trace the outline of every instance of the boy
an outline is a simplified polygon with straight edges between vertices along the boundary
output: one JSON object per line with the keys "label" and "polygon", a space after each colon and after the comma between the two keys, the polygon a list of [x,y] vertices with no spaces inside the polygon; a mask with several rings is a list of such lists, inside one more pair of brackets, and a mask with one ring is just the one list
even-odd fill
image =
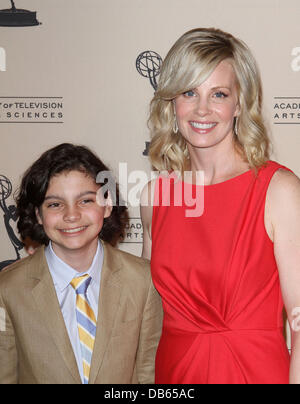
{"label": "boy", "polygon": [[0,305],[2,326],[0,330],[0,384],[7,384],[101,384],[153,383],[155,354],[161,331],[162,313],[160,299],[152,284],[148,262],[111,247],[123,234],[127,218],[126,208],[117,204],[113,207],[107,192],[103,195],[101,188],[104,184],[96,184],[96,178],[99,172],[108,170],[98,158],[86,147],[62,144],[44,153],[29,169],[24,175],[17,200],[18,216],[18,228],[23,240],[29,238],[43,245],[35,254],[12,265],[0,274]]}

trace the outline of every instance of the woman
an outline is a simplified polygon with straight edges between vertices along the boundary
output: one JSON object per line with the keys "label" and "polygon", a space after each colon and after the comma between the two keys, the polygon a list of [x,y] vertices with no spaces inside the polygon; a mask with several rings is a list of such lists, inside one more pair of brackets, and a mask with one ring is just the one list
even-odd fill
{"label": "woman", "polygon": [[[291,171],[269,159],[269,141],[262,117],[262,89],[260,76],[253,56],[245,44],[231,35],[216,29],[196,29],[184,34],[169,51],[162,68],[159,85],[151,104],[150,125],[152,136],[150,159],[155,169],[171,172],[169,179],[164,176],[146,186],[142,196],[141,209],[144,231],[143,257],[151,258],[153,281],[162,298],[164,307],[164,325],[156,360],[156,383],[190,383],[275,384],[300,383],[300,339],[297,324],[300,302],[300,181]],[[188,218],[186,203],[176,204],[171,196],[169,206],[162,203],[159,192],[168,180],[171,194],[190,187],[193,193],[204,188],[204,210],[201,216]],[[283,302],[292,328],[292,355],[291,362],[283,335]],[[193,184],[198,171],[204,172],[204,187]],[[152,192],[153,209],[147,202],[149,188]],[[181,180],[186,169],[191,172],[190,179]],[[173,172],[180,172],[182,177],[172,182]]]}

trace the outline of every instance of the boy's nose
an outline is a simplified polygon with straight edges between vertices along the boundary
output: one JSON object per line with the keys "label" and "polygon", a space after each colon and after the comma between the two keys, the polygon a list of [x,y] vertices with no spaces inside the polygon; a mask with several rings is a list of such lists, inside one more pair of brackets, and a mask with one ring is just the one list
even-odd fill
{"label": "boy's nose", "polygon": [[76,207],[67,207],[64,214],[64,220],[67,222],[74,222],[80,219],[81,215],[79,209]]}

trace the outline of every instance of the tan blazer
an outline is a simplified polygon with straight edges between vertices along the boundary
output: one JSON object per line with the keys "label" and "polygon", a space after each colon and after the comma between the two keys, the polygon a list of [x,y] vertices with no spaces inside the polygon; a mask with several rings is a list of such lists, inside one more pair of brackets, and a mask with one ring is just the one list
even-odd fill
{"label": "tan blazer", "polygon": [[[40,248],[34,256],[28,257],[14,264],[0,274],[0,384],[82,384],[76,361],[62,315],[51,276],[45,259],[44,248]],[[148,261],[123,252],[104,243],[104,259],[101,282],[97,330],[90,375],[90,384],[107,384],[154,383],[154,367],[156,351],[161,332],[162,320],[162,309],[160,299],[152,284]]]}

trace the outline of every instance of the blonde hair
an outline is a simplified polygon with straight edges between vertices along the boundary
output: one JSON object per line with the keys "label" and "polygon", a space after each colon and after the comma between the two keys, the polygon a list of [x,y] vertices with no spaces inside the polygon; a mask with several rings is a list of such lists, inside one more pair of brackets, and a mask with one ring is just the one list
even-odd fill
{"label": "blonde hair", "polygon": [[262,87],[260,75],[256,62],[251,52],[245,43],[229,34],[217,29],[203,29],[199,28],[185,33],[172,47],[164,60],[157,89],[150,106],[150,116],[148,122],[151,133],[150,158],[153,167],[160,171],[164,170],[173,171],[177,170],[181,172],[189,168],[189,155],[184,138],[174,131],[174,116],[173,101],[175,97],[187,91],[197,88],[208,78],[221,61],[226,59],[230,61],[236,74],[240,113],[235,123],[236,127],[236,133],[235,140],[237,148],[248,162],[250,167],[255,169],[265,164],[269,157],[269,149],[270,143],[262,116]]}

